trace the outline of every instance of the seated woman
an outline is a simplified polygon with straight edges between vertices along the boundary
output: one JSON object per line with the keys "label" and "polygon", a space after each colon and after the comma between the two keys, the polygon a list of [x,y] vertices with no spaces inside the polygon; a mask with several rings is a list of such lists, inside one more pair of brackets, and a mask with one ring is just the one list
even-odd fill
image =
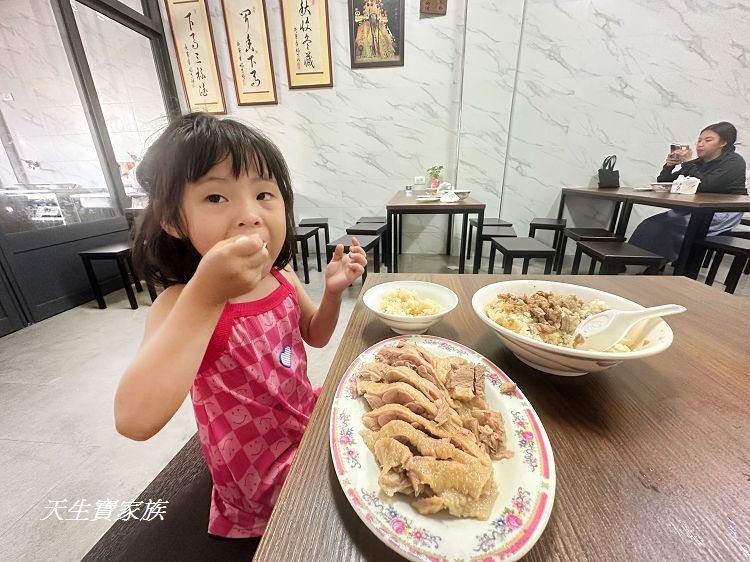
{"label": "seated woman", "polygon": [[[693,159],[690,147],[670,153],[656,181],[663,182],[672,182],[680,175],[696,177],[701,180],[697,190],[704,193],[747,194],[746,183],[746,167],[745,160],[735,152],[736,128],[729,122],[720,122],[706,127],[701,132],[696,145],[697,158]],[[677,260],[690,217],[690,211],[682,210],[671,210],[646,219],[638,226],[629,240],[630,243],[665,257],[670,262]],[[717,235],[730,230],[740,222],[743,213],[715,213],[708,232],[708,236]],[[673,170],[681,162],[683,166],[677,171]]]}

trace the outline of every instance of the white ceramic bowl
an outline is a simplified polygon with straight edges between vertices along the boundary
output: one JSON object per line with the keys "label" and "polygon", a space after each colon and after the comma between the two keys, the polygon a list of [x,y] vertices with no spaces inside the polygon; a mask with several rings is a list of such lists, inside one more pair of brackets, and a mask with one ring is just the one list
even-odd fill
{"label": "white ceramic bowl", "polygon": [[471,190],[453,190],[453,194],[454,193],[459,197],[459,201],[467,198],[471,192]]}
{"label": "white ceramic bowl", "polygon": [[623,310],[636,310],[645,308],[634,302],[610,293],[578,285],[542,280],[526,279],[494,283],[481,288],[473,295],[472,306],[476,314],[521,361],[541,371],[562,376],[575,376],[602,371],[618,364],[623,360],[638,359],[657,354],[665,350],[671,345],[673,338],[672,330],[664,320],[656,319],[643,324],[640,329],[645,329],[645,338],[650,343],[636,351],[624,352],[600,352],[575,349],[544,343],[501,326],[489,318],[484,311],[487,305],[500,293],[521,294],[532,294],[539,290],[552,292],[563,295],[574,295],[586,302],[597,299],[606,302],[612,309]]}
{"label": "white ceramic bowl", "polygon": [[[458,305],[458,297],[453,291],[441,285],[420,281],[408,281],[404,280],[384,283],[372,287],[363,295],[363,303],[397,334],[422,334],[429,328],[439,322],[446,315]],[[407,316],[387,314],[380,311],[379,306],[381,301],[386,294],[400,288],[416,292],[419,298],[432,300],[443,307],[443,311],[436,314],[423,316]]]}

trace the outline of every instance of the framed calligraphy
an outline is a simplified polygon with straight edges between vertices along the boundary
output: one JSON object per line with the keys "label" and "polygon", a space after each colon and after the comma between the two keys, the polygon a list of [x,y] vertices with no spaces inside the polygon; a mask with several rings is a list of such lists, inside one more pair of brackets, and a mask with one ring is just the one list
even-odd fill
{"label": "framed calligraphy", "polygon": [[284,34],[285,50],[290,89],[324,87],[333,87],[329,24],[327,0],[281,0],[282,23]]}
{"label": "framed calligraphy", "polygon": [[277,100],[273,66],[268,29],[265,0],[221,0],[231,57],[235,88],[239,105],[277,104]]}
{"label": "framed calligraphy", "polygon": [[447,0],[420,0],[420,14],[425,15],[447,15]]}
{"label": "framed calligraphy", "polygon": [[205,0],[166,0],[165,2],[179,67],[181,79],[190,111],[204,111],[209,113],[222,114],[227,112],[219,72],[211,25]]}
{"label": "framed calligraphy", "polygon": [[349,0],[349,19],[351,68],[363,68],[397,66],[404,66],[404,14],[405,0]]}

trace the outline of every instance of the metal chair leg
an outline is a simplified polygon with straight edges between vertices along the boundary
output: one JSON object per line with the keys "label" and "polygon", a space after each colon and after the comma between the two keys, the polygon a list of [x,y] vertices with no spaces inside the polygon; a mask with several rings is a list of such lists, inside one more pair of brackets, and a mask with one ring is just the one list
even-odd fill
{"label": "metal chair leg", "polygon": [[555,257],[550,257],[545,259],[545,267],[544,274],[547,275],[551,274],[553,267]]}
{"label": "metal chair leg", "polygon": [[563,232],[560,247],[557,259],[556,267],[556,271],[557,275],[560,275],[562,271],[562,267],[564,259],[567,242],[567,237]]}
{"label": "metal chair leg", "polygon": [[503,268],[504,274],[512,274],[513,260],[512,256],[506,255],[504,253],[503,260]]}
{"label": "metal chair leg", "polygon": [[[582,255],[582,251],[579,246],[577,246],[572,267],[571,274],[576,275],[578,274],[578,272]],[[560,269],[558,269],[558,274],[560,273]]]}
{"label": "metal chair leg", "polygon": [[315,241],[317,261],[317,266],[318,272],[322,272],[321,255],[320,241],[319,234],[319,228],[315,233]]}
{"label": "metal chair leg", "polygon": [[473,227],[469,224],[468,231],[468,242],[467,246],[466,255],[467,260],[471,258],[472,238]]}
{"label": "metal chair leg", "polygon": [[496,249],[494,245],[495,244],[491,244],[491,248],[489,260],[488,272],[489,274],[493,274],[494,270],[494,265],[496,253]]}
{"label": "metal chair leg", "polygon": [[705,284],[712,285],[714,281],[719,268],[724,256],[724,252],[717,251],[715,254],[705,281]]}
{"label": "metal chair leg", "polygon": [[746,258],[741,255],[736,255],[733,261],[725,281],[725,291],[729,293],[733,294],[741,277]]}
{"label": "metal chair leg", "polygon": [[523,261],[522,270],[522,274],[527,274],[529,266],[530,258],[524,258]]}

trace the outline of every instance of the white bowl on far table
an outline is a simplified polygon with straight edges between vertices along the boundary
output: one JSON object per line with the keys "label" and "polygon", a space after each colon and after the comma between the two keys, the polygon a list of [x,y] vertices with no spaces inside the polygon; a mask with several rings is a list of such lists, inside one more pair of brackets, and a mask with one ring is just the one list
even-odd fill
{"label": "white bowl on far table", "polygon": [[[443,317],[455,308],[458,303],[458,297],[453,291],[444,286],[428,282],[404,280],[384,283],[372,287],[363,295],[363,303],[397,334],[421,334],[434,325],[441,321]],[[415,292],[420,299],[429,299],[435,302],[444,309],[439,313],[425,316],[407,316],[388,314],[380,311],[379,306],[385,295],[397,289],[406,289]]]}
{"label": "white bowl on far table", "polygon": [[467,198],[471,192],[471,190],[459,190],[457,189],[452,191],[459,197],[459,200],[463,200]]}
{"label": "white bowl on far table", "polygon": [[472,304],[475,313],[489,328],[493,330],[506,347],[521,361],[534,368],[547,373],[564,376],[577,376],[602,371],[616,365],[625,360],[639,359],[660,353],[668,348],[673,340],[673,331],[663,319],[655,319],[644,322],[641,326],[647,330],[643,337],[649,343],[635,351],[619,352],[601,352],[576,349],[546,343],[521,334],[500,325],[488,317],[485,311],[487,305],[500,293],[508,293],[516,295],[532,294],[538,291],[546,291],[561,295],[574,295],[585,302],[599,299],[615,310],[638,310],[645,307],[619,296],[595,289],[577,285],[543,280],[524,279],[494,283],[481,288],[473,295]]}

